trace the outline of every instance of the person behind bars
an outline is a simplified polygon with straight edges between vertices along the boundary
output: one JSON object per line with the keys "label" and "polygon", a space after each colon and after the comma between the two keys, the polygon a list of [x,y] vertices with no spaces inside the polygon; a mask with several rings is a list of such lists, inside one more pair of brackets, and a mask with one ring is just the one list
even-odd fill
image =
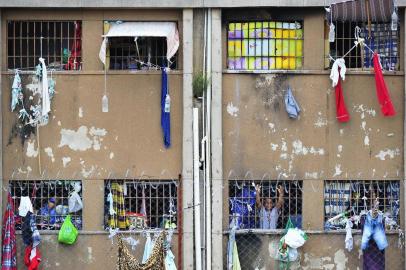
{"label": "person behind bars", "polygon": [[278,199],[275,206],[271,198],[267,197],[261,201],[261,186],[256,185],[256,205],[259,210],[260,222],[260,229],[276,229],[278,221],[279,215],[279,210],[282,208],[284,200],[283,188],[280,186],[278,186],[277,191]]}

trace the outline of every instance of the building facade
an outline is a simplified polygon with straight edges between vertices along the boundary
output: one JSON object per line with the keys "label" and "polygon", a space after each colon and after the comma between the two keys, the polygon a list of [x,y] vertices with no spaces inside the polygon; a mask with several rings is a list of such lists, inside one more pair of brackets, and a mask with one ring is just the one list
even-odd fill
{"label": "building facade", "polygon": [[[390,213],[394,223],[387,231],[388,246],[384,255],[387,269],[404,269],[404,246],[398,232],[404,232],[404,164],[405,36],[404,1],[398,1],[398,27],[394,30],[388,22],[359,22],[328,18],[325,8],[329,1],[303,1],[205,1],[145,2],[85,1],[55,2],[0,1],[1,14],[2,160],[2,213],[6,208],[8,191],[13,195],[17,209],[21,196],[29,196],[39,217],[37,221],[42,239],[40,246],[43,269],[83,268],[88,269],[114,269],[117,258],[117,240],[109,238],[109,227],[123,230],[126,237],[139,240],[133,253],[139,260],[143,256],[146,232],[155,233],[155,228],[175,229],[171,243],[177,269],[227,269],[227,251],[231,220],[239,224],[235,234],[242,269],[279,269],[279,242],[288,221],[305,230],[309,238],[299,250],[299,259],[289,264],[290,269],[362,269],[361,226],[356,224],[353,231],[354,247],[352,251],[345,249],[345,224],[339,224],[333,229],[326,224],[329,219],[350,209],[349,216],[358,216],[378,196],[379,210]],[[376,75],[372,63],[372,53],[360,45],[354,45],[355,33],[380,54],[384,77],[396,115],[386,118],[381,111],[376,92]],[[73,223],[80,228],[77,242],[71,246],[60,245],[57,240],[58,230],[63,221],[76,182],[81,184],[80,196],[84,208],[72,213]],[[348,51],[346,77],[342,84],[349,121],[342,122],[337,119],[337,90],[331,85],[330,72],[334,62]],[[43,86],[44,74],[35,70],[40,57],[45,59],[48,80],[56,83],[47,123],[32,124]],[[262,197],[268,197],[279,210],[274,228],[263,228],[264,217],[260,213],[254,186],[261,186]],[[166,100],[162,95],[162,66],[169,66],[167,76],[170,99],[170,147],[165,146],[161,123]],[[200,169],[194,170],[193,107],[199,107],[201,120],[198,156],[201,160]],[[284,100],[290,88],[301,110],[298,117],[288,117]],[[113,35],[113,29],[122,27],[131,22],[141,29],[145,23],[146,34]],[[109,193],[116,197],[113,209],[125,212],[124,226],[110,216]],[[209,86],[202,94],[197,93],[196,79],[202,71],[207,71]],[[17,231],[19,268],[23,269],[24,246],[21,233]],[[196,207],[201,211],[200,236],[201,248],[196,246]],[[21,78],[23,100],[13,95],[16,74]],[[169,28],[167,36],[152,34],[164,30],[159,23],[173,23],[176,34]],[[201,197],[194,201],[194,181],[200,175]],[[180,44],[174,54],[168,57],[170,36]],[[335,42],[329,42],[329,21],[335,24]],[[108,39],[106,53],[100,54],[105,35]],[[104,112],[102,98],[108,98],[108,111]],[[53,215],[49,207],[50,198],[55,208]],[[9,107],[13,100],[17,102],[14,109]],[[150,228],[146,231],[139,222]],[[104,55],[104,66],[99,55]],[[255,208],[246,212],[248,205]]]}

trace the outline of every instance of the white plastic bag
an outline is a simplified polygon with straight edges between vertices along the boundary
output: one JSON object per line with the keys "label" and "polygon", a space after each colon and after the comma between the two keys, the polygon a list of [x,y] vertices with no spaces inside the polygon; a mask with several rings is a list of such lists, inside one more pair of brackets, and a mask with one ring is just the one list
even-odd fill
{"label": "white plastic bag", "polygon": [[71,213],[79,211],[83,208],[83,204],[81,199],[79,195],[80,189],[81,191],[81,186],[79,182],[76,182],[74,186],[74,190],[71,194],[68,201],[69,211]]}
{"label": "white plastic bag", "polygon": [[301,230],[297,228],[293,228],[295,229],[289,229],[285,236],[285,243],[291,248],[296,249],[304,245],[305,241],[306,241],[305,237],[305,233]]}

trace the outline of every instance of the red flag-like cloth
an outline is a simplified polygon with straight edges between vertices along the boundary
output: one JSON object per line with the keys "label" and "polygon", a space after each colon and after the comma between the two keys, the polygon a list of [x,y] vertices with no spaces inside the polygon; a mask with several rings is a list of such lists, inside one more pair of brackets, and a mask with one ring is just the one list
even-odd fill
{"label": "red flag-like cloth", "polygon": [[373,58],[373,62],[375,74],[376,88],[376,93],[380,104],[381,110],[384,116],[392,116],[396,114],[395,110],[392,103],[383,75],[381,66],[379,61],[379,57],[378,54],[374,53]]}
{"label": "red flag-like cloth", "polygon": [[350,116],[348,113],[345,103],[343,94],[343,90],[341,84],[341,77],[339,77],[338,82],[335,88],[336,106],[336,117],[339,122],[347,122],[350,120]]}
{"label": "red flag-like cloth", "polygon": [[3,220],[2,237],[2,256],[1,261],[2,265],[1,270],[17,270],[16,254],[17,254],[16,242],[15,227],[15,222],[14,203],[12,198],[10,194],[8,194],[8,201],[6,210],[4,216]]}

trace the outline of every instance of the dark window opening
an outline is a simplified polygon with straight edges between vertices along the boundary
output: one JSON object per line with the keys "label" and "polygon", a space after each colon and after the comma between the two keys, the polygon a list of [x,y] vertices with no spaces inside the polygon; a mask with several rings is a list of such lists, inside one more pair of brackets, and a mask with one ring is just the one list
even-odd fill
{"label": "dark window opening", "polygon": [[[69,199],[70,195],[74,190],[74,185],[77,183],[81,183],[81,181],[67,180],[46,180],[42,181],[20,180],[11,180],[9,184],[11,195],[13,199],[16,213],[16,229],[21,231],[22,219],[18,214],[18,209],[20,202],[22,196],[29,196],[34,210],[36,224],[39,230],[59,230],[66,216],[70,214],[72,222],[78,230],[82,230],[82,210],[76,211],[78,212],[69,213]],[[82,193],[80,190],[79,195],[82,199]]]}
{"label": "dark window opening", "polygon": [[167,42],[165,37],[138,37],[135,42],[134,37],[114,37],[108,39],[110,56],[110,70],[150,70],[156,68],[153,66],[165,67],[169,66],[170,69],[177,69],[177,53],[168,63],[167,54]]}
{"label": "dark window opening", "polygon": [[7,45],[8,69],[34,70],[40,57],[44,58],[47,65],[50,69],[61,70],[80,70],[82,62],[81,51],[82,25],[80,21],[8,21],[7,26]]}

